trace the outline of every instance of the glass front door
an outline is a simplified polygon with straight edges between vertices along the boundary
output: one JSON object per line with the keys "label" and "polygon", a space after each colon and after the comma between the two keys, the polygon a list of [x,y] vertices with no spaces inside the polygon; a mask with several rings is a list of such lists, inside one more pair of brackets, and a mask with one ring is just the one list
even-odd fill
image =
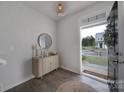
{"label": "glass front door", "polygon": [[102,78],[107,79],[108,69],[108,49],[105,41],[104,38],[105,31],[107,24],[101,24],[103,25],[99,25],[95,26],[82,29],[81,32],[82,48],[82,54],[81,52],[82,58],[82,66],[83,64],[82,68],[84,73],[92,74],[92,75]]}
{"label": "glass front door", "polygon": [[119,48],[118,44],[119,46],[118,41],[118,9],[117,5],[118,5],[116,1],[113,6],[111,11],[107,20],[108,24],[107,22],[107,28],[105,32],[105,36],[107,41],[108,49],[108,80],[112,80],[114,82],[109,82],[110,90],[113,91],[118,91],[118,87],[117,83],[118,77],[118,65],[119,59],[118,54]]}

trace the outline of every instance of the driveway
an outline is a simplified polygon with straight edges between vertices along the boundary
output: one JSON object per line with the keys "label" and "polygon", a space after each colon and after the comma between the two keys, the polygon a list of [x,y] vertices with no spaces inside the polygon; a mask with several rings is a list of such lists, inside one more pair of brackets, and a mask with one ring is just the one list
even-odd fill
{"label": "driveway", "polygon": [[108,56],[108,51],[106,50],[102,50],[98,52],[90,50],[83,49],[81,52],[81,55],[90,56],[100,56],[98,55],[106,57]]}

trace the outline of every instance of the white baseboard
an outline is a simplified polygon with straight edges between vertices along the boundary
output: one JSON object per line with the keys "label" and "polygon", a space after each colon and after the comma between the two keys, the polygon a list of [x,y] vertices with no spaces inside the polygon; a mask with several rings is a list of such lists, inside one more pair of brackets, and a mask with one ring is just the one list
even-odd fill
{"label": "white baseboard", "polygon": [[62,66],[59,67],[69,71],[79,74],[81,74],[77,71],[75,71],[69,68]]}
{"label": "white baseboard", "polygon": [[8,88],[3,88],[2,92],[7,91],[7,90],[19,85],[35,77],[33,75],[23,80],[16,83],[9,86],[6,87]]}

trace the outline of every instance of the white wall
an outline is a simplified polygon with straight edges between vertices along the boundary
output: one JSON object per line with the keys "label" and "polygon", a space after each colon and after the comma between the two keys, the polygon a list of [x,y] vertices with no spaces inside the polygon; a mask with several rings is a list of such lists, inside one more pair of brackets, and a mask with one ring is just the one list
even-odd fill
{"label": "white wall", "polygon": [[31,78],[33,77],[32,72],[32,64],[31,60],[32,56],[32,46],[35,42],[36,43],[38,35],[41,33],[48,33],[52,36],[53,42],[51,49],[52,50],[56,50],[56,24],[54,21],[43,15],[34,11],[34,10],[23,5],[19,2],[0,2],[0,58],[3,58],[7,60],[7,65],[5,66],[0,67],[0,86],[2,83],[3,87],[3,91],[8,89]]}
{"label": "white wall", "polygon": [[111,7],[113,3],[114,2],[99,2],[99,3],[92,5],[89,7],[81,11],[81,12],[71,16],[69,16],[64,19],[63,19],[57,23],[57,41],[58,49],[60,56],[61,67],[65,68],[74,72],[80,73],[80,59],[81,61],[80,56],[80,41],[79,24],[78,22],[80,18],[85,17],[88,15],[92,14],[93,13],[94,15],[94,12],[104,9],[108,11],[109,8],[109,11]]}

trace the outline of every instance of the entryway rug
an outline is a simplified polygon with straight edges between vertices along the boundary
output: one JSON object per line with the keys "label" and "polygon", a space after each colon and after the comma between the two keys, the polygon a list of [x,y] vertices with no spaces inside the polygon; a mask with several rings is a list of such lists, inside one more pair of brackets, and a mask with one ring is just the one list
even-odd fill
{"label": "entryway rug", "polygon": [[96,92],[96,90],[90,86],[80,81],[69,81],[67,82],[66,82],[62,84],[58,87],[57,92]]}

